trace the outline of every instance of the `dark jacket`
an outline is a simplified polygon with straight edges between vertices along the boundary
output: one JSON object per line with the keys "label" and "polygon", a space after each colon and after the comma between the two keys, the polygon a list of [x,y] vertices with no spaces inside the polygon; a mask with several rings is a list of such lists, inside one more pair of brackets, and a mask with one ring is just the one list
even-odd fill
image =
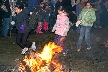
{"label": "dark jacket", "polygon": [[74,13],[72,13],[72,11],[75,11],[75,12],[76,13],[76,6],[77,5],[72,6],[71,4],[68,8],[69,18],[72,23],[76,23],[77,19],[77,18],[76,14],[74,14]]}
{"label": "dark jacket", "polygon": [[49,8],[50,9],[45,9],[43,17],[44,18],[44,22],[49,22],[49,18],[51,13],[51,9]]}
{"label": "dark jacket", "polygon": [[43,21],[44,11],[43,7],[38,6],[36,9],[37,16],[37,20],[38,22],[42,22]]}
{"label": "dark jacket", "polygon": [[[15,20],[15,24],[16,28],[18,31],[18,33],[26,33],[30,31],[30,28],[28,22],[28,15],[24,12],[26,11],[24,11],[20,12],[20,13],[16,15]],[[24,30],[20,30],[20,26],[22,26],[23,24],[25,29]]]}
{"label": "dark jacket", "polygon": [[11,12],[9,1],[10,0],[7,0],[4,2],[1,0],[0,1],[0,6],[4,3],[5,7],[6,5],[7,12],[6,12],[0,8],[0,18],[10,18]]}

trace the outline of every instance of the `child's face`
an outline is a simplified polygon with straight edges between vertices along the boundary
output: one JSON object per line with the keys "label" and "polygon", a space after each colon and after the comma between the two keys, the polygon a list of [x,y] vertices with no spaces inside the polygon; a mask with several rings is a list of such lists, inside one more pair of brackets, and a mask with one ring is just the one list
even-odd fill
{"label": "child's face", "polygon": [[50,8],[48,7],[50,6],[46,6],[46,9]]}
{"label": "child's face", "polygon": [[15,11],[17,14],[21,12],[23,10],[18,8],[18,7],[13,8],[15,9]]}
{"label": "child's face", "polygon": [[62,11],[58,10],[58,13],[61,14],[65,11]]}

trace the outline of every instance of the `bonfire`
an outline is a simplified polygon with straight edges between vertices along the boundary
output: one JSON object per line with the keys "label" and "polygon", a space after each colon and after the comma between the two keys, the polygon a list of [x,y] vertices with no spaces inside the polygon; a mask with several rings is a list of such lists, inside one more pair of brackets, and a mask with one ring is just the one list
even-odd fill
{"label": "bonfire", "polygon": [[63,69],[62,64],[58,61],[58,57],[56,56],[59,56],[55,54],[57,54],[61,52],[62,52],[62,48],[61,47],[56,45],[52,42],[48,42],[50,43],[46,44],[41,52],[32,52],[28,54],[30,55],[25,55],[24,59],[23,60],[19,62],[18,67],[18,71],[21,72],[64,72]]}

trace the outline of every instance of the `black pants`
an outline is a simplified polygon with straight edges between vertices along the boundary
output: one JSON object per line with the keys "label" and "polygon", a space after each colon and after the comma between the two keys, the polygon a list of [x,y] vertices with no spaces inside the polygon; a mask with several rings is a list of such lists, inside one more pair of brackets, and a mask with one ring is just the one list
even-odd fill
{"label": "black pants", "polygon": [[26,47],[30,48],[32,46],[32,42],[27,41],[27,39],[29,35],[29,33],[18,33],[16,41],[17,43],[22,49]]}

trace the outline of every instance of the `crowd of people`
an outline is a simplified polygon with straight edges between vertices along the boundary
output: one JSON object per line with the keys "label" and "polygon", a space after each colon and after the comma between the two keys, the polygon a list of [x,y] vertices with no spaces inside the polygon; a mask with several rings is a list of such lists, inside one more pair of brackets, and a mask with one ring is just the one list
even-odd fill
{"label": "crowd of people", "polygon": [[[64,44],[65,37],[67,36],[67,32],[68,32],[70,28],[74,30],[77,30],[80,34],[77,45],[77,51],[80,51],[81,47],[81,44],[84,37],[85,35],[85,41],[87,45],[87,50],[91,49],[91,45],[90,36],[91,27],[99,28],[106,27],[108,26],[108,19],[107,21],[108,15],[108,1],[106,0],[67,0],[69,1],[63,0],[1,0],[0,3],[0,18],[2,18],[2,36],[7,37],[8,35],[9,30],[13,29],[14,26],[16,31],[17,30],[18,35],[17,36],[17,43],[22,49],[22,54],[26,54],[25,53],[30,47],[34,50],[36,49],[35,42],[31,42],[27,41],[27,39],[31,30],[35,30],[36,33],[41,34],[45,32],[51,31],[54,32],[54,30],[56,35],[54,40],[55,44],[56,44],[63,47],[64,48],[63,53],[66,54],[66,48]],[[78,21],[82,22],[81,23],[77,28],[76,26],[76,22]]]}
{"label": "crowd of people", "polygon": [[[29,18],[29,22],[31,29],[36,29],[37,34],[38,33],[42,33],[46,31],[51,30],[54,25],[56,21],[56,18],[58,13],[57,11],[60,6],[63,6],[67,12],[70,20],[73,24],[76,23],[77,19],[77,16],[78,18],[80,11],[81,13],[82,8],[84,8],[85,4],[88,0],[69,0],[70,1],[62,0],[1,0],[0,5],[4,5],[6,6],[6,10],[0,9],[0,16],[2,19],[3,20],[2,35],[6,37],[8,34],[8,30],[10,25],[10,21],[13,21],[15,17],[16,14],[15,13],[14,9],[15,5],[19,5],[20,4],[24,5],[24,8],[26,8],[26,12],[30,12],[29,14],[30,14]],[[108,25],[107,16],[108,18],[108,1],[102,0],[89,0],[91,2],[92,6],[96,12],[96,22],[94,23],[94,27],[97,28],[107,27]],[[74,26],[71,28],[75,30],[77,28]],[[8,10],[8,12],[4,11],[7,10]],[[27,10],[28,8],[28,11]]]}

